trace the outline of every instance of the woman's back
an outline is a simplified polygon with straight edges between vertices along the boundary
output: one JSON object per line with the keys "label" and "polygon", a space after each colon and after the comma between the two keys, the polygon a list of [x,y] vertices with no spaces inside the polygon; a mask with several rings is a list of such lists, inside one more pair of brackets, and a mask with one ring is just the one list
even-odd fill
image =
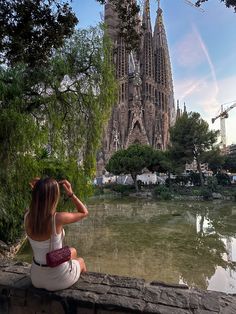
{"label": "woman's back", "polygon": [[53,179],[47,178],[34,180],[31,185],[32,189],[32,199],[29,210],[25,216],[25,229],[33,251],[33,260],[31,268],[31,278],[33,286],[40,288],[44,288],[51,291],[64,289],[69,287],[75,283],[79,278],[81,272],[87,270],[83,259],[78,257],[75,249],[70,247],[71,260],[52,268],[48,266],[46,262],[46,254],[51,251],[61,248],[65,234],[63,227],[63,225],[75,222],[80,220],[87,216],[88,212],[86,207],[84,205],[74,194],[71,187],[71,185],[66,179],[60,182],[68,196],[76,206],[77,212],[73,213],[64,212],[56,213],[56,209],[60,195],[59,183]]}

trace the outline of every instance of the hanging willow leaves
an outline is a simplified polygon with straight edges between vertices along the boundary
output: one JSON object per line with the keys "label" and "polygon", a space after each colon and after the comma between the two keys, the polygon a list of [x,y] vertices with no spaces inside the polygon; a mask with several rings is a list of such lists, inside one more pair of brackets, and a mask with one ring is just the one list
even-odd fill
{"label": "hanging willow leaves", "polygon": [[[56,177],[65,176],[71,180],[75,189],[83,198],[91,188],[91,180],[95,170],[95,162],[96,152],[100,144],[103,128],[108,118],[116,96],[116,84],[111,57],[111,46],[103,28],[92,28],[88,30],[77,31],[65,44],[61,49],[55,51],[47,66],[35,67],[31,69],[23,64],[13,68],[0,67],[0,161],[1,165],[0,176],[1,185],[0,190],[0,238],[7,241],[14,239],[19,232],[23,212],[29,201],[29,192],[28,183],[32,176],[50,174]],[[7,200],[3,195],[8,195]]]}

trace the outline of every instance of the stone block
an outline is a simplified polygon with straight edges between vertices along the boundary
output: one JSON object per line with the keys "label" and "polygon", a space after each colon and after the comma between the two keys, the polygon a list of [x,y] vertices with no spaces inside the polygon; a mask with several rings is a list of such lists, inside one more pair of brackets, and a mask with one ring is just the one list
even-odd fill
{"label": "stone block", "polygon": [[1,295],[0,296],[0,314],[8,314],[8,309],[9,311],[8,306],[9,300],[7,296]]}
{"label": "stone block", "polygon": [[72,288],[76,288],[82,282],[84,282],[96,284],[101,284],[104,279],[107,275],[102,273],[90,272],[85,272],[87,273],[82,273],[78,281],[72,287]]}
{"label": "stone block", "polygon": [[16,281],[14,285],[15,288],[28,289],[29,289],[33,286],[32,285],[31,281],[30,276],[27,275],[23,277]]}
{"label": "stone block", "polygon": [[160,288],[153,286],[146,286],[143,294],[143,299],[148,302],[150,302],[156,304],[159,302],[160,296],[161,291]]}
{"label": "stone block", "polygon": [[[197,309],[196,311],[195,309],[193,313],[196,314],[217,314],[220,312],[214,312],[202,309]],[[225,314],[225,312],[220,313],[223,314]]]}
{"label": "stone block", "polygon": [[19,298],[21,298],[25,299],[27,292],[27,290],[23,289],[15,289],[11,288],[9,292],[9,294],[12,298],[12,296]]}
{"label": "stone block", "polygon": [[81,282],[77,284],[77,290],[81,290],[95,292],[93,293],[100,294],[106,294],[110,289],[111,288],[107,285],[97,284],[91,283]]}
{"label": "stone block", "polygon": [[188,291],[189,287],[185,284],[169,284],[164,282],[158,281],[154,281],[150,282],[151,287],[152,286],[156,286],[168,288],[184,289],[187,289]]}
{"label": "stone block", "polygon": [[195,293],[191,292],[189,295],[189,307],[192,309],[197,309],[199,306],[199,297],[197,293]]}
{"label": "stone block", "polygon": [[168,306],[160,305],[156,304],[148,303],[145,309],[144,308],[144,313],[147,314],[167,314],[192,314],[192,312],[186,309],[184,309]]}
{"label": "stone block", "polygon": [[0,286],[14,287],[16,282],[24,277],[24,274],[18,274],[14,273],[6,272],[1,271],[0,274]]}
{"label": "stone block", "polygon": [[[95,314],[95,310],[91,308],[89,309],[90,308],[85,308],[83,307],[77,306],[76,314]],[[96,314],[98,313],[97,311]]]}
{"label": "stone block", "polygon": [[97,310],[96,314],[111,314],[109,313],[116,314],[134,314],[134,312],[130,312],[124,311],[126,312],[120,311],[112,311],[112,312],[108,310],[104,310],[100,309],[102,310]]}
{"label": "stone block", "polygon": [[138,299],[142,298],[142,292],[140,290],[131,288],[112,287],[111,287],[108,293],[117,295],[130,297]]}
{"label": "stone block", "polygon": [[127,288],[131,288],[143,290],[145,282],[143,279],[139,279],[122,276],[110,275],[106,275],[103,280],[102,283],[105,284],[112,286]]}
{"label": "stone block", "polygon": [[98,306],[98,308],[101,308],[105,310],[120,311],[125,310],[130,311],[132,310],[137,312],[138,313],[142,312],[146,304],[143,300],[136,299],[124,296],[122,296],[107,294],[109,295],[101,296],[99,299],[96,303]]}
{"label": "stone block", "polygon": [[220,308],[219,303],[219,298],[218,293],[210,292],[202,294],[201,301],[202,307],[203,309],[215,312],[219,312]]}
{"label": "stone block", "polygon": [[8,314],[33,314],[30,310],[23,306],[10,304],[9,309],[9,310]]}
{"label": "stone block", "polygon": [[163,289],[161,292],[159,302],[160,303],[164,305],[165,305],[182,308],[189,308],[189,294],[184,292],[186,291],[184,290],[180,291],[179,289],[177,292],[173,289]]}
{"label": "stone block", "polygon": [[50,313],[62,314],[66,314],[65,313],[62,303],[58,301],[54,300],[52,300],[50,306]]}

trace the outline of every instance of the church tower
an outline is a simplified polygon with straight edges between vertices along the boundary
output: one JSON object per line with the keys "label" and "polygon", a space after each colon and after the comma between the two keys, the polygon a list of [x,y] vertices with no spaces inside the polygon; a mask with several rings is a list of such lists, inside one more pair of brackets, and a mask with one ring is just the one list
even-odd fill
{"label": "church tower", "polygon": [[166,149],[169,141],[169,127],[174,124],[175,116],[174,96],[173,91],[173,84],[172,77],[171,66],[168,47],[166,34],[164,25],[163,21],[162,10],[160,7],[160,0],[159,0],[156,20],[153,38],[154,44],[155,81],[156,85],[156,91],[155,96],[158,109],[159,113],[159,117],[160,129],[162,141],[162,149]]}
{"label": "church tower", "polygon": [[108,28],[108,33],[111,39],[113,46],[113,57],[118,85],[118,97],[117,102],[114,106],[112,112],[111,117],[105,130],[101,149],[98,155],[97,162],[97,174],[101,175],[106,163],[115,151],[126,148],[135,143],[150,145],[156,149],[166,149],[169,141],[169,127],[175,122],[175,111],[171,67],[166,35],[163,20],[162,11],[160,7],[160,1],[158,1],[158,7],[154,35],[152,29],[150,15],[150,4],[149,0],[145,0],[142,18],[142,27],[140,27],[140,38],[139,49],[129,52],[126,48],[125,42],[119,33],[119,20],[115,11],[109,1],[105,6],[105,22]]}

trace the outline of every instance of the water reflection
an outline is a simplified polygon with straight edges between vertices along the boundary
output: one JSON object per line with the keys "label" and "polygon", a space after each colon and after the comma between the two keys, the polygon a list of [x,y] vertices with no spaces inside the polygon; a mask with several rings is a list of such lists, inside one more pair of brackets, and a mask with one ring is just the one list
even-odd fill
{"label": "water reflection", "polygon": [[[148,281],[157,280],[173,283],[183,282],[191,286],[234,293],[236,292],[236,210],[236,204],[208,203],[192,203],[157,202],[142,200],[120,199],[103,201],[101,200],[91,201],[89,218],[79,223],[71,225],[66,231],[69,244],[75,246],[80,254],[84,257],[87,262],[89,270],[144,278]],[[19,258],[26,260],[30,258],[27,248],[19,254]]]}

